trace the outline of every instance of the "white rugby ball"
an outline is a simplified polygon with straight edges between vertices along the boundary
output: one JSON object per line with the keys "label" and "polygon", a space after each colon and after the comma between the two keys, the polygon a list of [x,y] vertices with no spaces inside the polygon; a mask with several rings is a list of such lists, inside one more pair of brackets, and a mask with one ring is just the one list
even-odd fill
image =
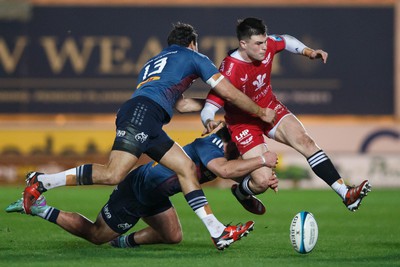
{"label": "white rugby ball", "polygon": [[290,225],[290,239],[293,246],[296,251],[302,254],[305,254],[311,252],[315,246],[317,242],[318,236],[318,226],[316,221],[312,213],[305,211],[301,211],[295,215]]}

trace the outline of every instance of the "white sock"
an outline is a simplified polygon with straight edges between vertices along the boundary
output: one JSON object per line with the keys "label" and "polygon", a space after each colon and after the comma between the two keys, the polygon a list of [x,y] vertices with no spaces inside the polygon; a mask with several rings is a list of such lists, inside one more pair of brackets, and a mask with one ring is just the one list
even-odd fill
{"label": "white sock", "polygon": [[38,175],[38,180],[42,182],[44,187],[48,190],[56,187],[65,186],[66,184],[66,176],[69,175],[76,175],[76,168],[73,168],[66,171],[54,174],[44,174]]}
{"label": "white sock", "polygon": [[37,214],[35,215],[40,217],[42,217],[40,218],[46,219],[46,218],[48,214],[53,208],[49,206],[47,206],[47,207],[44,211]]}
{"label": "white sock", "polygon": [[346,185],[343,180],[344,179],[339,179],[331,185],[331,187],[344,201],[348,189]]}
{"label": "white sock", "polygon": [[223,232],[226,227],[220,222],[219,222],[213,214],[207,214],[204,208],[204,207],[197,209],[195,212],[198,216],[203,222],[212,237],[219,237]]}

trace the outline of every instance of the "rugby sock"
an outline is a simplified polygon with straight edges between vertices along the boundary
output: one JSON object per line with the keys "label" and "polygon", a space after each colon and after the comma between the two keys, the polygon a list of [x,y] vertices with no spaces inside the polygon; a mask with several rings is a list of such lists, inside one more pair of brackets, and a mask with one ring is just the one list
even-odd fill
{"label": "rugby sock", "polygon": [[48,190],[53,188],[67,185],[67,176],[72,175],[76,177],[76,185],[93,185],[92,176],[92,164],[85,164],[59,173],[53,174],[42,174],[38,175],[38,180],[41,181],[45,189]]}
{"label": "rugby sock", "polygon": [[201,219],[208,230],[211,236],[215,238],[220,236],[224,232],[225,226],[220,222],[219,222],[213,214],[208,206],[208,203],[203,191],[201,190],[195,190],[184,196],[190,206],[200,219]]}
{"label": "rugby sock", "polygon": [[132,233],[127,236],[125,236],[125,243],[127,247],[139,247],[139,244],[136,243],[134,239],[134,236],[136,232],[134,232]]}
{"label": "rugby sock", "polygon": [[339,174],[329,158],[322,150],[320,150],[310,157],[307,160],[314,173],[327,183],[330,187],[334,183],[341,178]]}
{"label": "rugby sock", "polygon": [[347,186],[344,182],[343,179],[338,179],[340,180],[335,181],[331,186],[334,191],[344,200],[346,196],[346,194],[348,190]]}
{"label": "rugby sock", "polygon": [[86,165],[82,165],[76,168],[76,179],[77,185],[91,185],[93,184],[92,175],[92,164],[84,164]]}
{"label": "rugby sock", "polygon": [[60,212],[61,211],[55,208],[50,206],[46,206],[47,208],[43,211],[39,213],[36,214],[36,216],[38,216],[46,220],[56,224],[56,221],[59,215]]}
{"label": "rugby sock", "polygon": [[57,187],[64,186],[66,185],[66,177],[65,172],[60,172],[62,173],[52,174],[42,174],[38,175],[37,179],[42,182],[44,188],[47,190]]}
{"label": "rugby sock", "polygon": [[251,178],[251,176],[249,175],[242,180],[237,188],[236,187],[235,193],[238,198],[242,200],[246,199],[251,195],[255,195],[255,193],[250,189],[249,185],[249,181]]}

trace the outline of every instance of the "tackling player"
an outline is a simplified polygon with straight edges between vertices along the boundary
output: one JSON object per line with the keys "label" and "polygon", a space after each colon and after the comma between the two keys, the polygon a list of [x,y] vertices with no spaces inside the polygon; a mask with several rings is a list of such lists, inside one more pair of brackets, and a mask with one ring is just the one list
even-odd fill
{"label": "tackling player", "polygon": [[[108,201],[103,207],[94,223],[82,215],[59,210],[46,204],[46,201],[42,195],[31,207],[31,214],[38,216],[56,224],[70,233],[83,238],[97,245],[116,239],[110,244],[117,247],[136,247],[140,245],[161,243],[172,244],[179,243],[182,239],[182,231],[178,216],[168,197],[182,191],[177,175],[167,168],[153,161],[130,172],[124,180],[116,186]],[[264,166],[259,157],[245,160],[236,159],[239,155],[235,146],[230,140],[230,136],[225,126],[220,128],[217,132],[204,138],[199,138],[182,148],[196,165],[198,183],[203,183],[213,180],[218,176],[222,178],[237,178],[246,175],[257,168]],[[243,225],[226,227],[220,238],[211,238],[217,249],[222,250],[249,233],[253,228],[254,222],[250,221]],[[267,152],[262,154],[268,167],[275,167],[278,158],[275,153]],[[132,228],[140,219],[144,220],[149,226],[126,236],[122,235]],[[23,212],[22,199],[7,207],[6,212]],[[274,176],[270,180],[269,188],[276,188],[278,184],[278,179]]]}

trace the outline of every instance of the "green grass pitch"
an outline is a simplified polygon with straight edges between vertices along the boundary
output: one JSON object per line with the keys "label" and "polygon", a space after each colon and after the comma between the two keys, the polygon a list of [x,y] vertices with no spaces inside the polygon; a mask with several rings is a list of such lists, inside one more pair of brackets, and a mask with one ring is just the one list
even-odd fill
{"label": "green grass pitch", "polygon": [[[210,239],[207,230],[185,202],[182,193],[171,198],[180,217],[184,233],[183,243],[176,245],[154,245],[142,246],[137,249],[116,249],[107,245],[97,246],[77,237],[71,235],[55,225],[36,217],[13,213],[8,215],[4,210],[7,205],[18,198],[23,187],[0,187],[0,266],[143,266],[147,267],[156,266],[225,266],[342,266],[400,266],[400,190],[375,189],[364,199],[359,211],[353,213],[348,211],[334,192],[330,190],[280,190],[277,194],[270,191],[260,197],[267,206],[267,213],[262,216],[254,215],[245,211],[233,197],[228,189],[204,188],[206,195],[216,216],[221,222],[234,224],[251,220],[255,220],[255,229],[247,236],[224,251],[216,251]],[[91,186],[93,187],[79,187],[59,188],[46,192],[48,203],[63,210],[80,212],[93,221],[112,190],[112,187]],[[319,238],[315,249],[307,255],[298,254],[294,251],[289,240],[289,227],[291,220],[296,213],[303,210],[313,212],[319,227]],[[133,229],[138,229],[145,225],[141,222]]]}

